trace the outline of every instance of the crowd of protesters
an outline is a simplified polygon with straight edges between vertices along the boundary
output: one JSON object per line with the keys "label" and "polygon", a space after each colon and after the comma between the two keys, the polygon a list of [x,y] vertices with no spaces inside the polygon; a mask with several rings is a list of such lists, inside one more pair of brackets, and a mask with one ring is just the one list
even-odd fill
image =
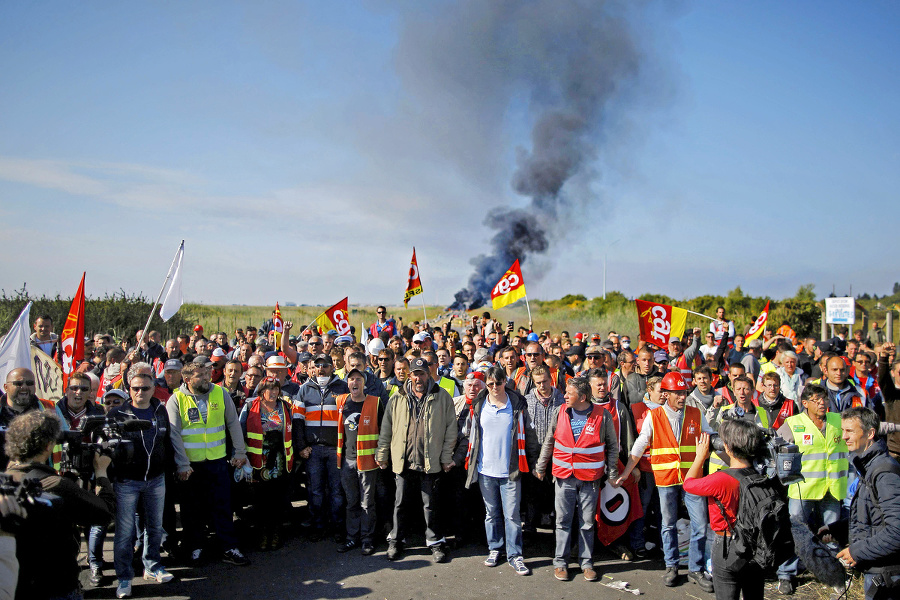
{"label": "crowd of protesters", "polygon": [[[151,425],[134,434],[134,459],[126,464],[99,465],[95,480],[108,504],[93,502],[93,513],[109,512],[107,519],[77,520],[87,543],[91,584],[107,583],[102,545],[114,520],[114,564],[117,598],[131,597],[134,552],[141,552],[144,580],[172,581],[161,556],[197,565],[213,557],[238,566],[250,564],[245,551],[276,551],[290,535],[333,540],[335,551],[371,555],[383,549],[387,560],[396,561],[423,520],[425,541],[436,563],[445,561],[451,546],[487,541],[486,567],[506,561],[518,575],[530,575],[525,536],[547,526],[555,531],[554,577],[568,581],[572,545],[583,578],[598,580],[593,560],[598,526],[598,497],[604,486],[631,488],[644,514],[607,546],[623,560],[642,561],[657,552],[665,560],[664,584],[682,584],[677,526],[680,513],[690,519],[687,580],[720,597],[739,597],[741,590],[725,567],[717,567],[719,540],[729,535],[726,518],[737,516],[736,484],[713,475],[730,466],[748,466],[751,435],[739,427],[730,432],[728,453],[708,452],[708,435],[728,430],[731,421],[774,430],[803,451],[804,483],[788,488],[791,516],[817,529],[833,527],[849,516],[865,468],[853,451],[900,457],[900,360],[876,323],[870,332],[840,329],[833,339],[798,338],[787,322],[773,334],[748,341],[720,307],[707,332],[696,327],[659,348],[617,333],[538,332],[484,316],[469,320],[447,319],[441,328],[418,322],[406,325],[378,307],[378,320],[363,332],[295,330],[289,320],[278,334],[271,323],[208,335],[201,328],[165,341],[156,330],[120,343],[101,333],[88,340],[87,358],[68,379],[64,397],[55,403],[36,397],[34,375],[26,368],[8,374],[0,407],[0,426],[10,426],[22,415],[35,412],[66,430],[95,415],[148,421]],[[900,564],[900,476],[885,483],[881,497],[886,550],[861,552],[851,536],[845,559],[863,569]],[[48,582],[32,565],[20,567],[31,597],[61,597],[79,586],[71,577]],[[0,468],[14,468],[35,457],[60,472],[71,466],[64,447],[54,442],[44,454],[2,453]],[[37,318],[32,342],[53,356],[57,339],[49,316]],[[802,564],[795,556],[777,569],[778,592],[792,595]],[[875,427],[870,444],[861,446],[842,426],[841,415],[858,420],[863,434]],[[761,579],[743,590],[744,598],[762,597]],[[715,509],[714,496],[724,501],[726,516]],[[115,490],[115,509],[111,507],[109,481]]]}

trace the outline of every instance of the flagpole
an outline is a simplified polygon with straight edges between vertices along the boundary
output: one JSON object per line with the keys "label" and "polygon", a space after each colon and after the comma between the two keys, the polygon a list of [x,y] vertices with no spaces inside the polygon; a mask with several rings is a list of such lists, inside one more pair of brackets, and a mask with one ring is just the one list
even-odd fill
{"label": "flagpole", "polygon": [[428,322],[426,309],[425,304],[424,293],[421,294],[422,298],[423,312],[425,325]]}
{"label": "flagpole", "polygon": [[528,313],[530,327],[533,323],[533,321],[530,309],[530,306],[527,297],[527,293],[524,297],[526,304],[527,311]]}
{"label": "flagpole", "polygon": [[148,329],[159,302],[173,273],[173,269],[178,258],[180,252],[184,244],[184,240],[182,240],[178,250],[177,250],[169,269],[165,280],[161,288],[157,298],[151,310],[144,328],[143,328],[141,337],[135,347],[139,354],[141,345],[148,334]]}
{"label": "flagpole", "polygon": [[682,309],[691,314],[706,318],[712,321],[716,321],[716,319],[703,314],[692,311],[686,309]]}

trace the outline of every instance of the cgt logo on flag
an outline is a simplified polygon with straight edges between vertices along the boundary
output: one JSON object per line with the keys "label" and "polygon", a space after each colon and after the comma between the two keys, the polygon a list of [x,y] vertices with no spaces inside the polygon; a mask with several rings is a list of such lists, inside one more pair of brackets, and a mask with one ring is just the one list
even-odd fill
{"label": "cgt logo on flag", "polygon": [[499,309],[524,297],[526,292],[518,258],[495,286],[491,293],[492,305],[493,309]]}
{"label": "cgt logo on flag", "polygon": [[413,248],[413,253],[409,269],[408,279],[408,283],[404,299],[404,306],[408,308],[408,303],[411,298],[423,292],[416,256],[415,248]]}
{"label": "cgt logo on flag", "polygon": [[745,337],[745,343],[750,341],[760,336],[767,321],[770,305],[770,301],[768,301],[763,311],[758,318],[753,324]]}
{"label": "cgt logo on flag", "polygon": [[640,338],[646,342],[664,348],[668,345],[669,339],[673,336],[682,337],[685,327],[687,315],[687,310],[667,305],[641,300],[635,300],[639,318]]}
{"label": "cgt logo on flag", "polygon": [[337,331],[338,335],[348,335],[350,332],[350,325],[348,319],[348,297],[345,298],[322,313],[316,320],[317,325],[321,328],[323,332],[333,329]]}

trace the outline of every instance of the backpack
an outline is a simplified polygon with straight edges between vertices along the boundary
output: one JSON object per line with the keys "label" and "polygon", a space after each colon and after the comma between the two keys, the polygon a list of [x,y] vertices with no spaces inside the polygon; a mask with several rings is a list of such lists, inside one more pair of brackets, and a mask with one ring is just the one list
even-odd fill
{"label": "backpack", "polygon": [[773,570],[794,555],[794,545],[785,488],[777,478],[770,478],[752,468],[728,469],[723,471],[738,481],[740,486],[738,511],[734,523],[729,519],[722,504],[718,499],[716,502],[732,536],[729,552],[734,551],[738,557],[754,562],[764,570]]}

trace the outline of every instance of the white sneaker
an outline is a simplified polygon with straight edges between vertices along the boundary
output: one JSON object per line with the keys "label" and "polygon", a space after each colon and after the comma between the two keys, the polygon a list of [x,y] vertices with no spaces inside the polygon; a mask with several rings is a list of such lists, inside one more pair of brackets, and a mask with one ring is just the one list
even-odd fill
{"label": "white sneaker", "polygon": [[116,591],[116,598],[122,599],[123,598],[127,598],[132,596],[132,588],[131,579],[126,581],[119,581]]}
{"label": "white sneaker", "polygon": [[155,573],[145,570],[143,577],[144,580],[154,580],[159,583],[166,583],[174,579],[174,576],[163,568],[161,566]]}
{"label": "white sneaker", "polygon": [[490,550],[489,554],[483,563],[486,566],[491,567],[495,567],[499,564],[500,551],[498,550]]}

